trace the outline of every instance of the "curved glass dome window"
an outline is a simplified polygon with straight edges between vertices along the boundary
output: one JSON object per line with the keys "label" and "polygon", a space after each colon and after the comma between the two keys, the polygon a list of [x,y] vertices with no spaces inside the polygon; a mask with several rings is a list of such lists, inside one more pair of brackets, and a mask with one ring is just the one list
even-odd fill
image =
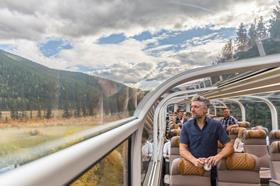
{"label": "curved glass dome window", "polygon": [[[177,74],[194,68],[222,63],[229,63],[239,60],[276,54],[280,52],[279,4],[271,0],[261,3],[257,0],[239,1],[204,1],[200,2],[179,0],[125,1],[82,1],[74,0],[69,4],[53,0],[44,2],[27,0],[27,3],[9,2],[0,3],[0,126],[0,172],[3,172],[81,141],[95,134],[115,127],[113,121],[130,118],[133,114],[137,106],[144,96],[163,82]],[[235,81],[234,78],[243,78],[253,72],[231,73],[206,78],[193,84],[185,86],[185,90],[192,90],[214,86],[219,88]],[[31,2],[33,6],[25,6]]]}

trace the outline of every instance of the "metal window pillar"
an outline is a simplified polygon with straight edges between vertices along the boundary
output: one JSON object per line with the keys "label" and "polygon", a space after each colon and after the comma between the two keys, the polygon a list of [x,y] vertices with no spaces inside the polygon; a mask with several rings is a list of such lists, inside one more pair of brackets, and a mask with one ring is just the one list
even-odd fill
{"label": "metal window pillar", "polygon": [[227,106],[223,103],[225,102],[220,101],[222,100],[215,99],[211,101],[212,106],[213,104],[214,110],[214,115],[217,116],[217,108],[219,107],[216,106],[216,102],[220,103],[221,104],[225,107]]}

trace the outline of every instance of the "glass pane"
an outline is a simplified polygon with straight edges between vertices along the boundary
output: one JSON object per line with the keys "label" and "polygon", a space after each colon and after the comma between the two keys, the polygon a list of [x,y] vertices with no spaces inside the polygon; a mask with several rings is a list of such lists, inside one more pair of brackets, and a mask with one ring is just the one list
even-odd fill
{"label": "glass pane", "polygon": [[141,182],[143,183],[146,177],[150,161],[151,161],[153,150],[153,111],[150,111],[145,121],[144,126],[142,137],[142,152],[141,157],[142,157]]}
{"label": "glass pane", "polygon": [[249,99],[247,100],[242,102],[246,110],[246,120],[250,122],[252,127],[259,125],[261,125],[267,128],[268,128],[269,131],[272,130],[271,119],[271,113],[269,108],[266,104],[261,101],[260,101],[253,99]]}
{"label": "glass pane", "polygon": [[74,186],[90,186],[88,185],[97,186],[107,186],[111,185],[118,186],[125,186],[129,185],[128,182],[128,147],[128,140],[127,140],[115,149],[108,155],[88,170],[76,180],[72,183],[69,185]]}
{"label": "glass pane", "polygon": [[[101,127],[110,122],[131,116],[144,93],[158,87],[161,83],[179,73],[199,67],[280,53],[280,21],[279,16],[280,10],[278,1],[264,1],[260,3],[256,1],[194,1],[190,3],[181,1],[115,1],[74,1],[66,5],[63,1],[32,1],[32,6],[11,1],[1,1],[0,6],[0,134],[0,172],[17,166],[33,160],[85,139],[84,137],[72,137],[83,131],[97,127]],[[225,74],[209,77],[207,81],[199,81],[184,88],[190,90],[215,85],[219,86],[222,80],[229,80],[252,72],[226,72]]]}
{"label": "glass pane", "polygon": [[133,113],[139,101],[143,98],[144,94],[141,90],[127,86],[121,83],[84,73],[66,71],[62,71],[51,69],[19,56],[0,50],[0,148],[0,172],[4,172],[36,159],[74,144],[93,136],[99,131],[105,132],[104,127],[112,128],[110,122],[130,117]]}
{"label": "glass pane", "polygon": [[232,116],[234,116],[238,121],[242,121],[241,110],[241,109],[238,104],[231,103],[229,104],[228,102],[227,106],[230,110]]}

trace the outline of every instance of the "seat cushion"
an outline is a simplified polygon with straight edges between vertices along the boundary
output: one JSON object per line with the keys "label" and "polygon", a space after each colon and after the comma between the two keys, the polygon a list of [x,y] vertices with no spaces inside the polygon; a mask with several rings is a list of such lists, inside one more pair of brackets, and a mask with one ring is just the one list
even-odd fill
{"label": "seat cushion", "polygon": [[266,132],[265,131],[261,129],[256,129],[258,130],[247,130],[246,134],[246,138],[266,138]]}
{"label": "seat cushion", "polygon": [[269,137],[272,139],[279,139],[280,141],[280,130],[274,130],[270,132]]}
{"label": "seat cushion", "polygon": [[174,159],[172,162],[171,174],[174,175],[194,175],[203,176],[205,172],[205,170],[201,167],[194,166],[190,161],[186,160],[183,158],[176,158],[178,159]]}
{"label": "seat cushion", "polygon": [[239,122],[238,123],[239,127],[249,128],[250,126],[250,122],[245,121],[241,121]]}
{"label": "seat cushion", "polygon": [[182,175],[198,175],[202,176],[204,174],[205,170],[201,167],[194,166],[190,161],[183,159],[182,158],[180,162],[179,163],[179,167],[178,165],[179,171],[179,173]]}
{"label": "seat cushion", "polygon": [[270,152],[273,153],[280,153],[280,141],[276,141],[272,143],[270,148]]}
{"label": "seat cushion", "polygon": [[246,153],[234,153],[234,154],[226,158],[226,168],[230,170],[254,170],[256,166],[256,157],[253,155]]}

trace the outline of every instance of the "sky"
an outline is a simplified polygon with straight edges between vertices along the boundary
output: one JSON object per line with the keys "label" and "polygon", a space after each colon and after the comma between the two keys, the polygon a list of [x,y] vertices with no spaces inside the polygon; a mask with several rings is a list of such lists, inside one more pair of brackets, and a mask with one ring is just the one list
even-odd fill
{"label": "sky", "polygon": [[0,49],[10,52],[51,68],[82,72],[92,75],[96,75],[121,82],[131,86],[149,90],[174,75],[183,71],[201,66],[211,65],[219,54],[222,48],[228,40],[236,37],[236,29],[242,21],[247,26],[262,15],[267,20],[278,1],[274,0],[205,0],[201,1],[195,0],[59,0],[0,0]]}

